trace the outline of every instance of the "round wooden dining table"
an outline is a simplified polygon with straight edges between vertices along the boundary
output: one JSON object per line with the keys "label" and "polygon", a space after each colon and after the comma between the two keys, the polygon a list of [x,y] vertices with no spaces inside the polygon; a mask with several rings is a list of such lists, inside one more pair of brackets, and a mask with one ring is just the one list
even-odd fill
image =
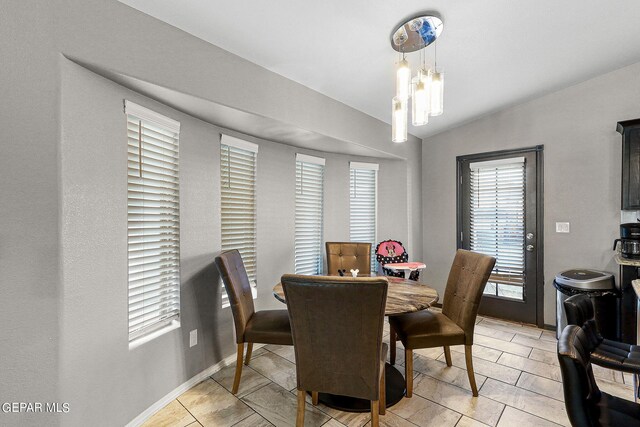
{"label": "round wooden dining table", "polygon": [[[439,296],[436,290],[423,283],[403,278],[387,277],[389,282],[385,312],[386,317],[407,313],[415,312],[426,309],[438,301]],[[405,381],[401,372],[387,362],[385,368],[386,400],[386,407],[391,407],[401,400],[405,393]],[[370,412],[370,402],[367,400],[324,393],[319,393],[319,401],[327,406],[337,409],[350,412]],[[273,289],[274,298],[286,304],[284,292],[280,282]]]}

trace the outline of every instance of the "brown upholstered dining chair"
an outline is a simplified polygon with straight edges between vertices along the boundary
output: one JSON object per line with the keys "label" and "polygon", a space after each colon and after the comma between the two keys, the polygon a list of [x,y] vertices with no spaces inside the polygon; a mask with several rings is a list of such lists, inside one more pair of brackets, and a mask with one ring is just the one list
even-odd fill
{"label": "brown upholstered dining chair", "polygon": [[351,242],[326,242],[327,267],[328,275],[338,275],[338,270],[346,270],[345,275],[350,275],[350,269],[359,269],[359,275],[369,275],[371,272],[371,243]]}
{"label": "brown upholstered dining chair", "polygon": [[474,329],[479,305],[484,288],[496,262],[495,258],[466,250],[458,249],[448,277],[441,313],[427,310],[391,317],[389,321],[391,326],[390,343],[395,347],[396,335],[401,340],[405,348],[405,366],[406,396],[411,398],[413,386],[413,350],[443,346],[447,366],[452,366],[450,345],[464,345],[467,371],[473,396],[478,396],[472,361],[472,349]]}
{"label": "brown upholstered dining chair", "polygon": [[237,347],[237,358],[235,375],[232,390],[233,395],[237,393],[241,377],[244,351],[244,342],[248,343],[246,356],[244,360],[245,366],[249,364],[252,351],[253,343],[286,345],[293,345],[288,314],[287,310],[271,310],[255,311],[250,284],[240,253],[236,250],[230,250],[216,257],[215,261],[222,278],[230,303],[235,324]]}
{"label": "brown upholstered dining chair", "polygon": [[326,393],[363,399],[371,401],[371,419],[373,427],[379,426],[378,414],[384,414],[386,406],[385,391],[385,364],[387,345],[382,342],[383,324],[388,284],[387,278],[361,278],[326,276],[283,275],[281,279],[289,312],[295,352],[298,397],[297,426],[304,426],[305,392],[311,391],[313,405],[318,404],[318,393]]}

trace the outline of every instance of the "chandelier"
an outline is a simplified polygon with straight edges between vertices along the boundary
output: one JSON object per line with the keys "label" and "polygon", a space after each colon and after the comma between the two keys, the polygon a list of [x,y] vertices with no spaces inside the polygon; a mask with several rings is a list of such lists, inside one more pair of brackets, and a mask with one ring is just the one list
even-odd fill
{"label": "chandelier", "polygon": [[[430,15],[422,15],[410,19],[397,27],[393,32],[391,38],[391,44],[393,49],[399,52],[399,59],[396,70],[396,94],[392,101],[392,141],[397,143],[406,142],[408,130],[408,106],[411,99],[411,109],[412,125],[417,126],[427,125],[430,116],[440,116],[443,112],[444,72],[437,67],[437,52],[435,43],[443,29],[443,22],[440,18]],[[419,51],[420,56],[416,74],[412,78],[412,71],[405,54]],[[434,43],[434,67],[427,66],[425,48]]]}

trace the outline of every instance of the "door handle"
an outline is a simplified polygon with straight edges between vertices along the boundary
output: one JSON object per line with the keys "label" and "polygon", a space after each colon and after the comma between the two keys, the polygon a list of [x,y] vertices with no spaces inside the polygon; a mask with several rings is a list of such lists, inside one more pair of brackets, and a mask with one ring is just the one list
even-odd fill
{"label": "door handle", "polygon": [[534,247],[533,245],[528,245],[527,244],[526,249],[529,252],[533,252],[535,248]]}

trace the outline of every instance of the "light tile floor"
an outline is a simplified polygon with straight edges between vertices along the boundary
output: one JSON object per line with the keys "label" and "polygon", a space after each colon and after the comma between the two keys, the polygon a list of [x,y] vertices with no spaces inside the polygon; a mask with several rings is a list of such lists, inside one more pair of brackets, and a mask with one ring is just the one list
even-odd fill
{"label": "light tile floor", "polygon": [[[414,355],[414,396],[410,399],[404,399],[387,411],[387,415],[381,417],[381,425],[399,427],[409,426],[470,427],[484,426],[516,427],[570,425],[564,407],[560,372],[555,352],[556,346],[555,333],[524,325],[488,318],[478,317],[473,348],[475,373],[480,397],[472,398],[465,371],[464,350],[462,346],[452,347],[452,367],[446,367],[442,348],[417,350]],[[295,426],[296,401],[294,353],[292,347],[269,345],[256,350],[249,367],[244,367],[239,392],[235,397],[230,392],[235,366],[228,366],[189,390],[151,417],[144,426]],[[305,426],[348,427],[370,426],[368,413],[356,414],[343,412],[320,405],[314,408],[309,400],[306,407]],[[614,395],[631,400],[633,395],[630,377],[604,368],[594,367],[597,382],[602,390]],[[399,341],[397,366],[403,372],[404,359],[401,344]],[[385,328],[385,336],[388,341],[388,324]]]}

